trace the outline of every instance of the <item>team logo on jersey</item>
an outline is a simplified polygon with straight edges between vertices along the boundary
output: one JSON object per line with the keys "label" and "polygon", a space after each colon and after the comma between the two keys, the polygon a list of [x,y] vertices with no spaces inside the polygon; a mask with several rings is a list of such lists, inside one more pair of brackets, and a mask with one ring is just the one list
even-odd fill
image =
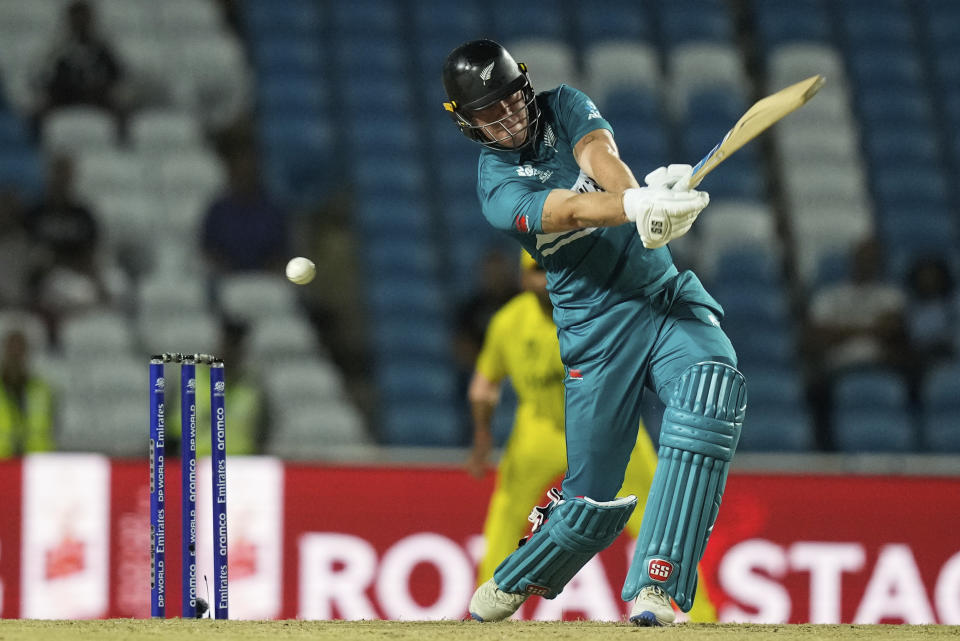
{"label": "team logo on jersey", "polygon": [[593,102],[588,100],[586,103],[586,106],[588,110],[588,120],[593,119],[601,118],[602,117],[597,107]]}
{"label": "team logo on jersey", "polygon": [[544,131],[544,144],[549,147],[553,149],[556,154],[556,145],[557,137],[551,125],[547,124]]}
{"label": "team logo on jersey", "polygon": [[479,74],[484,86],[486,85],[486,82],[490,80],[495,63],[495,60],[485,67]]}
{"label": "team logo on jersey", "polygon": [[552,175],[553,171],[540,169],[528,164],[516,168],[517,174],[522,177],[536,177],[542,182],[546,182]]}

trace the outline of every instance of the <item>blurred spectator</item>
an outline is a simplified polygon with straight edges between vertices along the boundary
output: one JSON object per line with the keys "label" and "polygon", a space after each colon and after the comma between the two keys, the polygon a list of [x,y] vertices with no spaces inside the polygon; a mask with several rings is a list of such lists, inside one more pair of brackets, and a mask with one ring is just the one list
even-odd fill
{"label": "blurred spectator", "polygon": [[12,189],[0,190],[0,275],[0,307],[23,307],[30,306],[28,285],[29,287],[30,267],[33,257],[30,238],[24,223],[24,209],[18,192]]}
{"label": "blurred spectator", "polygon": [[906,293],[899,287],[883,280],[881,246],[873,239],[866,239],[854,248],[850,279],[826,286],[814,292],[809,305],[806,332],[806,350],[811,368],[809,393],[817,427],[817,448],[828,450],[833,448],[831,426],[832,386],[836,377],[844,371],[860,367],[885,366],[904,369],[909,355],[905,319]]}
{"label": "blurred spectator", "polygon": [[28,343],[25,334],[18,330],[12,330],[3,337],[2,352],[0,364],[0,458],[9,458],[32,452],[50,451],[54,448],[52,429],[54,412],[52,391],[49,385],[30,371],[29,362]]}
{"label": "blurred spectator", "polygon": [[868,239],[855,246],[850,280],[827,286],[813,293],[809,310],[809,341],[821,373],[829,374],[843,368],[869,365],[902,366],[907,356],[905,313],[906,295],[901,288],[882,279],[882,248],[874,239]]}
{"label": "blurred spectator", "polygon": [[519,273],[516,259],[506,252],[498,249],[492,249],[483,256],[479,265],[479,283],[477,291],[457,308],[457,333],[458,349],[471,372],[482,344],[488,323],[496,311],[519,292]]}
{"label": "blurred spectator", "polygon": [[230,151],[227,159],[229,180],[226,190],[210,204],[203,223],[203,247],[213,268],[221,272],[231,272],[267,269],[280,271],[290,257],[289,250],[288,223],[284,212],[269,199],[262,186],[255,149],[250,145]]}
{"label": "blurred spectator", "polygon": [[41,202],[27,214],[25,224],[38,253],[37,272],[33,275],[38,306],[55,328],[58,320],[65,315],[107,302],[110,296],[98,265],[98,252],[100,233],[97,222],[92,212],[75,198],[74,191],[74,168],[72,160],[66,156],[56,156],[51,161],[46,192]]}
{"label": "blurred spectator", "polygon": [[911,362],[916,375],[920,376],[939,361],[952,359],[957,353],[955,332],[958,325],[958,310],[954,299],[955,283],[948,264],[942,257],[920,257],[912,266],[908,278],[909,305],[907,312],[907,328],[912,354]]}
{"label": "blurred spectator", "polygon": [[124,74],[118,58],[110,44],[98,31],[94,7],[85,0],[77,0],[68,4],[64,15],[65,32],[58,34],[40,71],[34,118],[38,127],[47,113],[59,107],[81,105],[99,107],[111,112],[122,127],[125,115],[125,109],[121,83]]}
{"label": "blurred spectator", "polygon": [[[520,279],[518,265],[515,255],[500,249],[492,249],[485,254],[479,264],[479,283],[477,291],[457,308],[454,351],[458,385],[458,398],[466,398],[475,363],[481,349],[488,324],[493,315],[508,301],[520,292]],[[465,420],[469,418],[468,408],[464,406]]]}

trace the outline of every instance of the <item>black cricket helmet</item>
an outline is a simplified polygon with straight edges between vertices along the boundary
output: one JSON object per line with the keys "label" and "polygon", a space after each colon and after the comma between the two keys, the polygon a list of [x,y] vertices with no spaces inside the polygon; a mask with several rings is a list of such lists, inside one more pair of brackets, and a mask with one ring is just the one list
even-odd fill
{"label": "black cricket helmet", "polygon": [[[540,114],[525,64],[516,62],[506,49],[494,41],[482,39],[463,43],[449,54],[443,67],[442,80],[449,101],[442,104],[465,136],[489,148],[516,151],[530,145],[537,136]],[[473,118],[477,112],[510,96],[518,91],[522,91],[524,106],[527,113],[527,124],[523,129],[512,133],[504,123],[513,114],[508,114],[496,121],[477,125]],[[525,130],[526,136],[522,143],[512,146],[501,143],[516,140]],[[493,141],[483,132],[484,128],[498,139]],[[493,132],[502,132],[502,136]]]}

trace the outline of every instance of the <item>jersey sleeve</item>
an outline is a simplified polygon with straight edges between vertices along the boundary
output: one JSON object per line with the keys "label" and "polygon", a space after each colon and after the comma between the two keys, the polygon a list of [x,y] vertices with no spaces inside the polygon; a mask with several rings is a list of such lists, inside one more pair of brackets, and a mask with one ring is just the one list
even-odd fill
{"label": "jersey sleeve", "polygon": [[606,129],[612,132],[612,127],[603,117],[594,102],[583,92],[567,85],[560,85],[556,97],[556,107],[558,120],[564,129],[573,147],[586,134],[597,129]]}
{"label": "jersey sleeve", "polygon": [[482,349],[479,353],[475,367],[476,371],[492,382],[499,382],[506,377],[506,366],[505,349],[509,336],[509,326],[505,321],[502,309],[493,316],[487,328]]}
{"label": "jersey sleeve", "polygon": [[[541,221],[543,206],[551,189],[542,187],[541,183],[536,180],[512,178],[506,175],[492,176],[484,175],[494,173],[503,174],[502,168],[499,172],[489,168],[486,172],[482,167],[480,184],[478,190],[484,215],[493,227],[499,230],[524,234],[534,234],[542,232]],[[513,167],[514,170],[523,171],[523,167]]]}

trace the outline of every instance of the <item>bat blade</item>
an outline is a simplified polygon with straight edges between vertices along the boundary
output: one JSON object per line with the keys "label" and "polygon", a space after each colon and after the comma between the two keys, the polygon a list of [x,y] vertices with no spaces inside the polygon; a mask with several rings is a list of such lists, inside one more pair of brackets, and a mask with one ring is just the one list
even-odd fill
{"label": "bat blade", "polygon": [[717,145],[704,156],[694,168],[690,183],[691,189],[700,184],[704,177],[736,151],[781,119],[806,103],[816,94],[825,82],[825,78],[818,74],[781,90],[758,101],[750,107]]}

